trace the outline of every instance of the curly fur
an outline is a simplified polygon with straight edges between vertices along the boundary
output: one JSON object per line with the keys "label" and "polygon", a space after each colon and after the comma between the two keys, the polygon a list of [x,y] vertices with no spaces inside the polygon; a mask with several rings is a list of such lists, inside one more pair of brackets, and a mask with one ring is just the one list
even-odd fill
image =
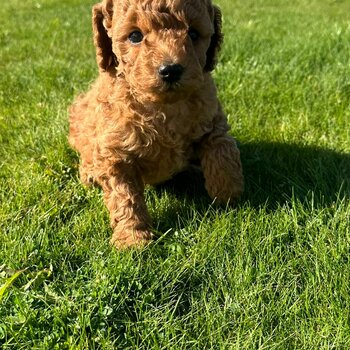
{"label": "curly fur", "polygon": [[[92,21],[99,73],[97,80],[86,94],[79,97],[70,109],[70,144],[81,154],[80,175],[83,184],[99,184],[104,192],[105,203],[109,210],[113,234],[111,242],[118,247],[144,244],[152,239],[151,224],[144,198],[144,185],[163,182],[188,166],[191,161],[196,159],[200,161],[209,195],[218,202],[225,204],[239,198],[243,189],[243,178],[239,151],[233,138],[228,135],[229,126],[217,98],[216,88],[210,73],[214,68],[222,40],[220,10],[208,0],[104,0],[93,7]],[[159,75],[159,67],[168,64],[178,64],[185,68],[181,78],[175,83],[164,82]],[[140,43],[131,42],[128,35],[137,29],[144,35]],[[190,39],[189,28],[194,28],[199,35],[197,40]]]}

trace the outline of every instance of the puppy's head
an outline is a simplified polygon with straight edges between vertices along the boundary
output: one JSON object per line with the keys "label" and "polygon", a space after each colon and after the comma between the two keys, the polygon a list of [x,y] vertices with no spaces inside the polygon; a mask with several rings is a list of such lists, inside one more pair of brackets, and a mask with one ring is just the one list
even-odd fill
{"label": "puppy's head", "polygon": [[216,62],[216,57],[222,41],[221,26],[221,14],[219,9],[211,4],[211,0],[104,0],[93,7],[93,18],[94,40],[96,47],[98,64],[101,71],[107,72],[113,76],[118,75],[127,81],[132,95],[141,102],[175,102],[190,96],[192,92],[203,85],[205,74],[213,70]]}

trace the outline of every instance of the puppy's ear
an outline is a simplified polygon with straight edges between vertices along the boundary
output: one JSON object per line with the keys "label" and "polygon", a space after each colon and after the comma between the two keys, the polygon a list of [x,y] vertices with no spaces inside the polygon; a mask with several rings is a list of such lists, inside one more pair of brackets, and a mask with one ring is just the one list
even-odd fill
{"label": "puppy's ear", "polygon": [[221,46],[223,39],[223,35],[221,31],[222,22],[222,18],[220,9],[216,6],[212,6],[213,13],[213,17],[214,32],[211,38],[210,46],[209,47],[207,51],[207,60],[204,69],[207,73],[213,70],[217,62],[217,55],[221,47]]}
{"label": "puppy's ear", "polygon": [[92,10],[92,21],[94,37],[94,43],[96,48],[96,52],[97,62],[99,66],[100,71],[115,72],[115,69],[118,64],[117,58],[116,57],[112,50],[111,29],[112,25],[113,7],[113,0],[105,0],[95,5]]}

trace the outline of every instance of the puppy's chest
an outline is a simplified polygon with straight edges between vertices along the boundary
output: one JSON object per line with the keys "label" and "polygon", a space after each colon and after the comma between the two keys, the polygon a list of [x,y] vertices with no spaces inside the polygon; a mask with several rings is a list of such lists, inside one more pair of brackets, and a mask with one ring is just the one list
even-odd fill
{"label": "puppy's chest", "polygon": [[145,182],[150,183],[155,183],[163,181],[167,179],[177,172],[182,170],[188,163],[188,160],[194,156],[193,144],[200,140],[202,136],[210,132],[213,126],[212,119],[207,113],[193,113],[197,111],[188,112],[179,110],[177,114],[173,113],[165,114],[163,119],[159,118],[155,118],[149,125],[149,131],[153,136],[153,140],[144,147],[142,154],[139,155],[139,163],[143,170]]}
{"label": "puppy's chest", "polygon": [[163,151],[159,156],[165,155],[164,152],[179,153],[186,157],[184,153],[192,144],[200,139],[204,135],[210,132],[213,127],[213,121],[214,111],[206,110],[203,108],[191,108],[191,106],[180,106],[177,108],[170,108],[159,114],[155,117],[150,119],[148,125],[151,132],[154,136],[154,140],[149,146],[149,156],[156,155],[158,152],[157,148],[159,148]]}

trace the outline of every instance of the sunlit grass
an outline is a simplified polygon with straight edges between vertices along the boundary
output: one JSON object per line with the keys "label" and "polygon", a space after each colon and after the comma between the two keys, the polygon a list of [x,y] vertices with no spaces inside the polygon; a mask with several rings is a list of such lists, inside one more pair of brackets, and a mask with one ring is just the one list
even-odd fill
{"label": "sunlit grass", "polygon": [[247,189],[237,208],[216,208],[199,188],[187,196],[192,180],[185,180],[184,191],[174,190],[172,185],[156,189],[146,188],[146,198],[159,240],[143,251],[116,252],[108,243],[111,234],[107,214],[99,189],[86,189],[79,183],[77,171],[78,158],[67,144],[68,123],[67,108],[75,96],[86,89],[97,73],[91,35],[91,1],[78,0],[12,1],[1,4],[0,52],[0,348],[11,349],[350,349],[349,309],[350,180],[350,49],[349,3],[345,1],[269,1],[218,0],[223,12],[225,40],[215,75],[220,97],[241,150]]}

